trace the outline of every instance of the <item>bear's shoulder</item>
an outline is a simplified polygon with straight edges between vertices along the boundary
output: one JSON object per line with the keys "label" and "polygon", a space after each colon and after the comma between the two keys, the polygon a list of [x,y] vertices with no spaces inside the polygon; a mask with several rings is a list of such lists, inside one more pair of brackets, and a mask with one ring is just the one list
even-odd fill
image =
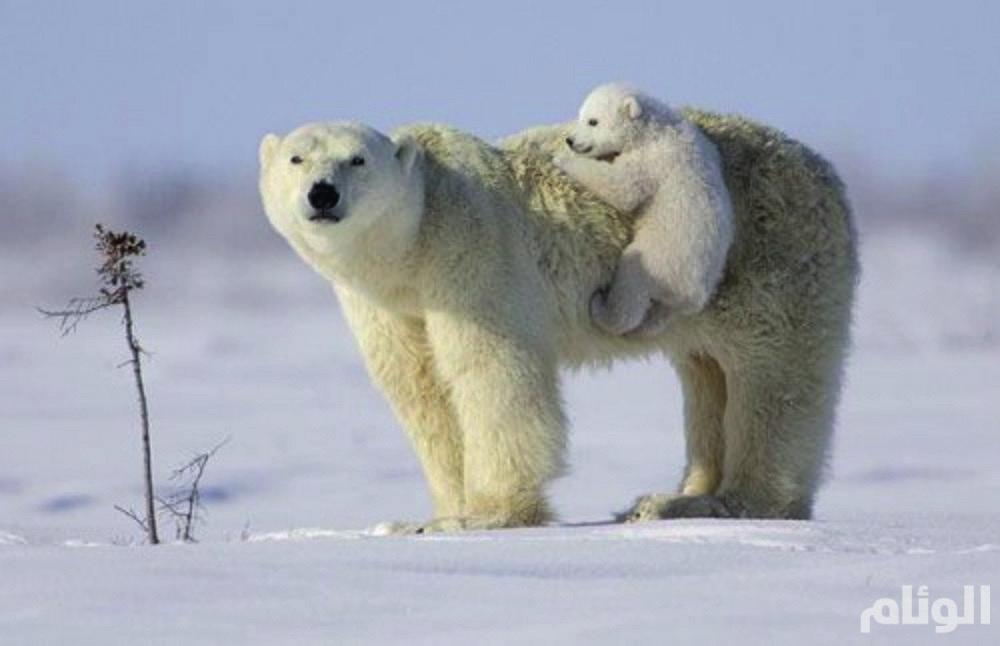
{"label": "bear's shoulder", "polygon": [[435,167],[442,171],[452,171],[467,172],[472,166],[477,171],[503,163],[501,151],[476,136],[453,127],[435,123],[419,123],[401,127],[392,133],[392,139],[397,142],[408,139],[417,143],[423,151],[426,164],[433,171]]}
{"label": "bear's shoulder", "polygon": [[392,139],[398,143],[404,140],[415,141],[423,153],[422,168],[426,198],[429,204],[446,211],[450,210],[449,205],[478,201],[487,198],[502,202],[510,198],[514,183],[507,154],[476,136],[449,126],[432,123],[425,123],[401,127],[392,133]]}

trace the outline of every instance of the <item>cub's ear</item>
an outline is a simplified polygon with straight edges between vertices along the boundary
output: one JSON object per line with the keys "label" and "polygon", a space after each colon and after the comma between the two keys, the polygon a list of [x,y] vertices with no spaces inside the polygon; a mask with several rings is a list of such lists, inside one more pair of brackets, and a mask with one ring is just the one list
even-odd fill
{"label": "cub's ear", "polygon": [[401,165],[402,169],[404,175],[409,175],[422,158],[423,154],[423,150],[417,141],[410,137],[404,136],[398,141],[395,156]]}
{"label": "cub's ear", "polygon": [[259,161],[262,168],[266,168],[270,163],[274,157],[282,140],[276,134],[267,134],[262,139],[259,146]]}
{"label": "cub's ear", "polygon": [[636,119],[642,115],[642,107],[636,96],[629,96],[624,99],[623,106],[626,113],[631,119]]}

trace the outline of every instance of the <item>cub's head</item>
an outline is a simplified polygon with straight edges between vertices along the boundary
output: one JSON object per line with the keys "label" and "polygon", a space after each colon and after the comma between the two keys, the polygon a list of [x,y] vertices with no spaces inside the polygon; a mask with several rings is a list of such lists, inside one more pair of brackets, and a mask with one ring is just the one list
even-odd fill
{"label": "cub's head", "polygon": [[581,106],[576,123],[571,128],[565,142],[575,153],[610,162],[627,149],[638,138],[643,116],[646,110],[645,97],[632,87],[625,84],[613,83],[599,86],[588,95]]}
{"label": "cub's head", "polygon": [[[260,190],[265,210],[272,225],[300,251],[323,256],[349,256],[357,252],[359,246],[390,245],[396,246],[415,235],[423,208],[423,183],[419,165],[420,149],[416,142],[404,141],[398,144],[383,134],[363,124],[339,122],[308,124],[283,137],[267,134],[260,143]],[[367,249],[368,253],[379,253],[380,249]]]}

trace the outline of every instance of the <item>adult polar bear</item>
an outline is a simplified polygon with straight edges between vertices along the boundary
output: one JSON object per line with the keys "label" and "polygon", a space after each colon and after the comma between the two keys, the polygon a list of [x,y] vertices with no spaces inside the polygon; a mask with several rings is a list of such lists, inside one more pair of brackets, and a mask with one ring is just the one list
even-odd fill
{"label": "adult polar bear", "polygon": [[666,353],[678,370],[684,393],[688,461],[679,494],[652,494],[639,499],[627,517],[637,520],[691,516],[809,518],[831,431],[849,333],[851,308],[858,269],[854,231],[843,188],[830,166],[806,148],[776,131],[738,117],[691,111],[686,113],[719,148],[734,209],[735,231],[724,277],[709,305],[697,314],[678,318],[656,339],[625,339],[600,333],[589,321],[588,304],[594,291],[607,284],[630,237],[631,219],[580,188],[553,165],[551,156],[564,145],[565,125],[536,129],[510,139],[498,148],[445,126],[415,126],[398,130],[391,139],[361,124],[312,124],[283,137],[267,135],[260,145],[262,199],[270,221],[309,265],[331,280],[374,380],[390,400],[420,459],[434,499],[435,519],[427,523],[395,525],[397,531],[433,531],[538,525],[553,517],[545,498],[545,485],[563,470],[566,427],[559,392],[558,367],[607,362],[620,357]]}

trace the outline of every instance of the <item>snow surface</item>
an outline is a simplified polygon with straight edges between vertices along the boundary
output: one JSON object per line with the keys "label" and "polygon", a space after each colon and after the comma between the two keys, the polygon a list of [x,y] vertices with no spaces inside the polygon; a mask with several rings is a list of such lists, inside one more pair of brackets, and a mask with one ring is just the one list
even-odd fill
{"label": "snow surface", "polygon": [[115,367],[125,351],[113,315],[94,318],[65,340],[30,309],[55,297],[33,287],[4,294],[0,322],[0,644],[438,643],[819,643],[998,643],[1000,628],[962,625],[951,636],[936,635],[932,626],[874,626],[871,635],[859,634],[859,614],[879,597],[899,598],[901,585],[928,585],[931,596],[960,599],[963,584],[1000,584],[1000,267],[983,260],[961,259],[934,241],[896,236],[867,240],[855,354],[850,365],[829,482],[821,492],[814,522],[774,522],[698,520],[615,526],[609,517],[640,493],[673,489],[683,466],[680,392],[669,366],[654,362],[623,365],[612,371],[567,376],[565,397],[572,422],[572,473],[552,487],[564,523],[546,528],[404,538],[375,536],[369,529],[382,520],[423,520],[431,512],[417,463],[382,398],[372,387],[328,288],[288,252],[245,275],[246,258],[212,282],[163,285],[161,303],[152,303],[162,272],[151,257],[149,294],[137,306],[139,333],[153,354],[148,366],[156,473],[163,491],[171,469],[226,437],[232,438],[209,465],[204,484],[207,520],[197,545],[141,546],[133,524],[111,506],[140,504],[139,458],[131,375]]}

